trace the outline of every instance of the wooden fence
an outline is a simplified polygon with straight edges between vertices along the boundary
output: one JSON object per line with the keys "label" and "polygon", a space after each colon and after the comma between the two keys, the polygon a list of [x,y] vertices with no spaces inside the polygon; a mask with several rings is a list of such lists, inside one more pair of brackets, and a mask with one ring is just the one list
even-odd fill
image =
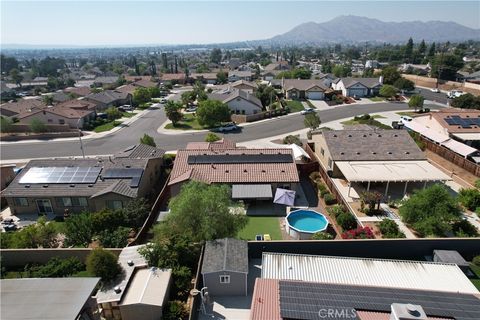
{"label": "wooden fence", "polygon": [[443,146],[439,145],[432,141],[431,141],[420,135],[419,134],[420,139],[425,145],[427,149],[437,154],[447,160],[462,168],[476,176],[480,177],[480,166],[472,161],[463,157],[451,150]]}

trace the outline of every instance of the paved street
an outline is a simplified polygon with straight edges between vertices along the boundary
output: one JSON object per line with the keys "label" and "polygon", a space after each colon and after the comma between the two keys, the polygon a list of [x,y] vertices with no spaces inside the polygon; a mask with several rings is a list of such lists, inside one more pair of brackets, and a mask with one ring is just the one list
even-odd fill
{"label": "paved street", "polygon": [[[145,113],[130,126],[125,127],[109,135],[95,139],[84,139],[85,155],[111,155],[131,145],[138,143],[140,137],[145,133],[154,137],[158,147],[168,150],[174,150],[185,147],[189,141],[203,141],[206,132],[192,133],[186,133],[175,135],[159,134],[156,129],[167,120],[162,107],[155,107]],[[71,141],[53,141],[4,144],[1,147],[1,160],[23,159],[53,157],[82,156],[78,140]],[[228,138],[237,142],[242,142],[290,133],[304,128],[303,115],[297,114],[245,126],[241,132],[224,134]],[[376,104],[352,105],[342,106],[332,109],[318,112],[323,123],[354,116],[360,114],[409,109],[405,103],[374,103]],[[437,109],[440,107],[431,105],[430,109]]]}

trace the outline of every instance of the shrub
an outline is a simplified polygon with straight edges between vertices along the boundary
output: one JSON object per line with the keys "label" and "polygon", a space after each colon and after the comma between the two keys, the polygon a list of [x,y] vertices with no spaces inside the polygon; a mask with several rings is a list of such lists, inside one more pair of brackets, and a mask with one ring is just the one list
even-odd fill
{"label": "shrub", "polygon": [[30,125],[29,125],[32,132],[37,133],[42,133],[47,131],[47,128],[45,124],[40,120],[36,118],[34,118],[30,123]]}
{"label": "shrub", "polygon": [[480,267],[480,255],[476,256],[472,259],[472,262],[475,266]]}
{"label": "shrub", "polygon": [[214,133],[210,132],[205,136],[205,141],[208,142],[213,142],[221,140],[221,137],[220,137]]}
{"label": "shrub", "polygon": [[313,182],[317,182],[318,179],[319,181],[320,177],[320,173],[317,171],[312,172],[309,176],[309,177]]}
{"label": "shrub", "polygon": [[162,315],[162,319],[169,320],[173,320],[184,319],[188,318],[189,313],[187,304],[183,302],[178,300],[173,300],[175,301],[168,301],[165,310],[164,314]]}
{"label": "shrub", "polygon": [[479,232],[478,232],[476,227],[467,220],[462,220],[457,222],[452,225],[452,231],[456,237],[477,237],[479,236]]}
{"label": "shrub", "polygon": [[328,192],[326,192],[323,196],[323,198],[325,202],[326,205],[331,205],[336,203],[336,199],[335,196]]}
{"label": "shrub", "polygon": [[92,274],[101,278],[101,281],[108,282],[116,278],[121,272],[121,268],[117,261],[117,256],[111,252],[107,251],[102,248],[99,248],[94,250],[88,255],[86,263],[87,271]]}
{"label": "shrub", "polygon": [[466,208],[473,211],[478,207],[480,207],[480,190],[476,189],[461,189],[458,194],[458,201]]}
{"label": "shrub", "polygon": [[154,147],[156,147],[156,142],[155,144],[154,138],[145,133],[140,139],[140,143],[143,144]]}
{"label": "shrub", "polygon": [[45,278],[56,277],[67,277],[77,273],[83,270],[85,266],[81,263],[79,259],[75,257],[73,257],[62,259],[54,257],[48,261],[45,265],[38,266],[34,266],[29,270],[31,273],[31,277]]}
{"label": "shrub", "polygon": [[351,230],[349,230],[343,233],[342,236],[343,239],[374,239],[374,235],[372,231],[369,227],[358,227],[358,228]]}
{"label": "shrub", "polygon": [[164,164],[165,166],[169,166],[173,164],[173,162],[175,159],[176,155],[174,154],[164,154],[163,157]]}
{"label": "shrub", "polygon": [[343,206],[337,204],[331,207],[327,208],[327,211],[336,218],[340,215],[343,214],[348,213],[343,207]]}
{"label": "shrub", "polygon": [[341,226],[343,230],[349,230],[353,229],[357,227],[357,222],[355,218],[355,217],[348,212],[346,212],[339,214],[337,218],[336,216],[337,223]]}
{"label": "shrub", "polygon": [[287,135],[283,140],[283,144],[298,144],[296,145],[302,146],[302,143],[299,137],[295,135]]}
{"label": "shrub", "polygon": [[99,233],[98,237],[103,247],[110,248],[121,248],[125,247],[128,243],[128,236],[131,228],[123,227],[119,227],[113,231],[109,230],[105,230]]}
{"label": "shrub", "polygon": [[319,232],[314,233],[311,239],[314,240],[333,240],[334,238],[335,237],[331,234],[327,232],[323,231]]}
{"label": "shrub", "polygon": [[12,123],[14,122],[10,119],[2,116],[0,116],[0,132],[4,133],[6,132],[10,132],[12,128]]}
{"label": "shrub", "polygon": [[379,224],[379,228],[383,236],[383,238],[405,238],[405,234],[399,230],[398,226],[393,220],[387,219],[383,219]]}

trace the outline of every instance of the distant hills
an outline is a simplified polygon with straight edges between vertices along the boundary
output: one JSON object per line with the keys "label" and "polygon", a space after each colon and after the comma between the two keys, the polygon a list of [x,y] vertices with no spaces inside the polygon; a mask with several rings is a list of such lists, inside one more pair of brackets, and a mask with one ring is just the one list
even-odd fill
{"label": "distant hills", "polygon": [[272,45],[303,45],[307,44],[316,45],[320,45],[328,43],[352,43],[365,42],[394,43],[405,42],[411,37],[416,41],[424,40],[429,42],[434,41],[440,42],[451,41],[480,40],[480,30],[467,27],[454,22],[433,21],[423,22],[419,21],[405,22],[385,22],[375,19],[349,15],[347,16],[340,16],[329,21],[321,23],[310,22],[301,24],[285,33],[264,41]]}

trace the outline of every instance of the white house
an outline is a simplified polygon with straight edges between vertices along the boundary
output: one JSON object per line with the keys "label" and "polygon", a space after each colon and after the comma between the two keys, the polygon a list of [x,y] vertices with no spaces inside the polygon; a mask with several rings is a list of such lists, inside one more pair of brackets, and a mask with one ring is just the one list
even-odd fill
{"label": "white house", "polygon": [[282,86],[285,96],[289,99],[304,99],[319,100],[323,100],[325,91],[327,88],[325,85],[323,80],[315,80],[293,79],[283,79],[282,82]]}
{"label": "white house", "polygon": [[242,114],[249,115],[258,113],[262,111],[262,104],[260,100],[254,95],[248,91],[234,89],[231,91],[226,91],[225,93],[215,94],[210,94],[209,97],[210,99],[222,101],[223,103],[227,104],[231,111],[236,114]]}
{"label": "white house", "polygon": [[373,96],[378,94],[383,82],[381,78],[341,78],[336,80],[332,82],[332,88],[335,90],[341,91],[344,96],[354,97],[352,96],[360,97]]}

